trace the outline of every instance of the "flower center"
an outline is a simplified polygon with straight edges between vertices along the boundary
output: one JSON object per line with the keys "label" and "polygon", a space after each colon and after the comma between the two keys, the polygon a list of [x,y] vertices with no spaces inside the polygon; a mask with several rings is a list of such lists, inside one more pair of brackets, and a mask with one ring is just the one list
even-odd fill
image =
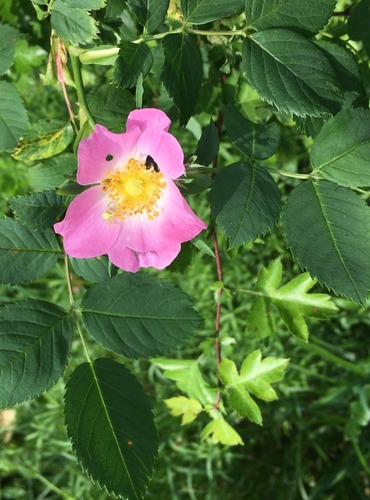
{"label": "flower center", "polygon": [[103,191],[108,192],[109,202],[106,210],[102,215],[104,219],[118,218],[123,220],[132,215],[141,214],[145,213],[150,221],[159,215],[157,204],[162,195],[162,191],[166,184],[163,174],[157,169],[151,168],[142,163],[137,160],[131,158],[123,170],[119,170],[112,172],[102,181]]}

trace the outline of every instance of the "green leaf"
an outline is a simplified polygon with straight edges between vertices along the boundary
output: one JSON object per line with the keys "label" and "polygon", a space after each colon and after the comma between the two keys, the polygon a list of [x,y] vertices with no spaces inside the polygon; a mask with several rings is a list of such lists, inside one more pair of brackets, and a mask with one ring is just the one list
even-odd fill
{"label": "green leaf", "polygon": [[82,302],[82,313],[84,324],[91,335],[106,348],[123,355],[134,358],[153,356],[163,354],[185,342],[195,329],[200,319],[186,295],[171,284],[151,276],[126,274],[117,276],[105,282],[96,284],[89,288]]}
{"label": "green leaf", "polygon": [[136,16],[140,24],[142,24],[146,29],[147,33],[152,33],[160,27],[164,22],[169,5],[169,0],[127,0],[127,5]]}
{"label": "green leaf", "polygon": [[313,175],[318,175],[342,185],[351,187],[364,186],[370,186],[370,111],[358,108],[354,109],[343,110],[335,116],[328,120],[315,140],[311,152],[311,162],[313,169]]}
{"label": "green leaf", "polygon": [[243,44],[243,68],[251,85],[260,95],[264,99],[273,104],[280,110],[290,114],[294,113],[299,116],[311,115],[316,116],[326,112],[337,112],[342,101],[341,92],[338,86],[334,70],[322,51],[314,44],[298,33],[284,29],[269,29],[252,34]]}
{"label": "green leaf", "polygon": [[348,21],[348,31],[349,37],[353,40],[358,40],[362,42],[367,53],[370,54],[370,35],[369,28],[370,6],[369,2],[362,0],[355,4],[351,10],[350,15]]}
{"label": "green leaf", "polygon": [[219,140],[217,130],[212,120],[211,120],[210,124],[206,127],[204,129],[201,136],[197,146],[196,154],[197,158],[197,162],[202,165],[209,165],[213,161],[217,154],[219,149]]}
{"label": "green leaf", "polygon": [[107,0],[62,0],[63,3],[68,6],[71,7],[88,10],[98,10],[105,7]]}
{"label": "green leaf", "polygon": [[279,27],[301,31],[307,34],[315,34],[325,26],[331,16],[337,0],[312,0],[309,2],[302,2],[302,0],[248,0],[246,3],[246,16],[248,25],[253,27],[257,30]]}
{"label": "green leaf", "polygon": [[77,161],[75,155],[69,153],[65,153],[49,159],[37,164],[28,170],[28,177],[30,185],[36,191],[45,191],[57,188],[66,182],[66,180],[77,170]]}
{"label": "green leaf", "polygon": [[262,425],[262,416],[258,406],[251,396],[250,393],[262,400],[269,402],[277,399],[277,395],[271,384],[281,380],[289,361],[288,359],[269,357],[262,359],[260,350],[256,350],[247,356],[241,366],[239,375],[234,362],[226,358],[222,359],[219,369],[219,376],[227,388],[229,400],[231,407],[237,411],[241,416],[249,418],[253,422]]}
{"label": "green leaf", "polygon": [[24,106],[18,91],[14,88],[8,82],[0,81],[0,150],[12,150],[17,144],[20,137],[28,127],[29,123],[26,110]]}
{"label": "green leaf", "polygon": [[15,44],[19,34],[18,30],[11,26],[4,24],[0,24],[0,75],[2,75],[9,69],[13,62],[15,54]]}
{"label": "green leaf", "polygon": [[268,124],[257,124],[249,120],[240,114],[234,105],[230,104],[224,110],[224,122],[231,141],[249,160],[262,160],[270,157],[276,152],[280,138],[280,130],[279,125],[275,122]]}
{"label": "green leaf", "polygon": [[179,119],[180,125],[186,125],[194,109],[201,85],[202,79],[202,60],[200,50],[195,37],[184,33],[180,34],[171,34],[166,36],[162,41],[165,57],[165,61],[161,77],[167,92],[173,99],[175,104],[179,111]]}
{"label": "green leaf", "polygon": [[219,171],[215,179],[211,191],[211,204],[213,216],[219,226],[229,239],[231,248],[248,242],[268,232],[278,219],[280,210],[280,192],[273,179],[269,173],[261,168],[243,163],[235,163]]}
{"label": "green leaf", "polygon": [[70,258],[73,268],[74,272],[81,277],[87,281],[96,282],[108,280],[112,275],[112,269],[111,265],[106,255],[101,257],[93,258]]}
{"label": "green leaf", "polygon": [[[307,325],[305,320],[305,316],[323,318],[330,314],[337,312],[337,308],[329,295],[320,293],[306,293],[315,285],[315,281],[306,273],[302,274],[294,278],[282,287],[278,288],[282,277],[282,267],[280,259],[271,262],[267,269],[263,267],[259,274],[257,282],[257,290],[262,296],[257,298],[252,307],[248,323],[251,330],[256,330],[259,338],[273,335],[274,320],[271,311],[271,304],[275,305],[281,317],[293,335],[304,340],[308,339],[309,333]],[[260,317],[256,318],[258,312]]]}
{"label": "green leaf", "polygon": [[42,120],[32,125],[28,131],[22,137],[15,152],[14,157],[19,160],[28,161],[32,161],[44,159],[57,155],[66,149],[71,142],[74,136],[73,129],[70,123],[66,125],[64,121],[46,119],[48,120]]}
{"label": "green leaf", "polygon": [[5,217],[0,220],[0,282],[5,284],[12,283],[14,284],[32,280],[42,275],[56,263],[58,255],[61,253],[56,237],[53,231],[49,229],[43,232],[33,231],[24,226],[18,221]]}
{"label": "green leaf", "polygon": [[108,359],[99,359],[91,363],[85,363],[78,366],[69,379],[65,396],[65,417],[67,432],[81,466],[89,476],[107,490],[109,494],[132,500],[143,498],[153,467],[157,452],[157,437],[150,402],[139,383],[125,367],[118,363]]}
{"label": "green leaf", "polygon": [[217,390],[209,387],[200,370],[198,360],[173,359],[157,358],[151,361],[157,366],[164,370],[163,375],[168,379],[176,382],[176,386],[190,398],[200,402],[203,407],[211,405],[213,408],[217,395]]}
{"label": "green leaf", "polygon": [[355,107],[359,106],[368,107],[368,101],[366,91],[362,81],[359,66],[353,53],[345,47],[323,40],[319,40],[314,43],[325,53],[336,74],[336,77],[344,96],[344,107],[348,107],[352,105]]}
{"label": "green leaf", "polygon": [[69,357],[72,340],[72,331],[67,312],[53,304],[43,301],[30,299],[11,304],[0,310],[0,408],[11,406],[27,399],[34,397],[51,387],[62,375]]}
{"label": "green leaf", "polygon": [[222,416],[219,416],[219,418],[215,419],[208,423],[201,433],[201,439],[204,440],[209,436],[214,444],[220,443],[221,444],[230,446],[243,445],[244,443],[242,439],[238,433],[226,422]]}
{"label": "green leaf", "polygon": [[116,61],[114,76],[114,83],[118,86],[124,88],[130,88],[135,86],[141,73],[144,79],[149,72],[153,63],[153,56],[151,51],[145,43],[136,44],[126,41],[122,41],[119,46],[120,48],[118,57]]}
{"label": "green leaf", "polygon": [[186,425],[194,421],[197,417],[203,410],[202,405],[198,401],[194,399],[190,399],[183,396],[173,397],[163,401],[170,410],[171,415],[176,416],[182,416],[181,425]]}
{"label": "green leaf", "polygon": [[97,36],[98,31],[94,20],[87,11],[79,8],[75,8],[70,6],[62,0],[56,0],[52,5],[51,20],[51,24],[57,35],[65,42],[74,45],[91,43]]}
{"label": "green leaf", "polygon": [[245,4],[245,0],[217,0],[217,2],[211,2],[208,0],[180,0],[181,9],[186,22],[194,24],[204,24],[215,20],[224,18],[232,15],[242,13]]}
{"label": "green leaf", "polygon": [[59,195],[54,191],[49,192],[37,193],[10,199],[10,204],[15,214],[22,224],[31,229],[43,230],[53,226],[57,222],[60,220],[66,209],[67,202],[65,197]]}
{"label": "green leaf", "polygon": [[370,284],[370,209],[363,200],[349,189],[337,185],[328,181],[320,181],[315,183],[307,182],[293,189],[289,196],[283,212],[287,241],[294,256],[302,267],[306,269],[321,282],[338,294],[361,303],[365,302]]}
{"label": "green leaf", "polygon": [[95,88],[95,89],[88,94],[87,98],[89,109],[96,121],[98,123],[106,127],[113,132],[120,133],[125,130],[125,125],[128,114],[135,108],[135,100],[128,90],[117,88],[107,84]]}

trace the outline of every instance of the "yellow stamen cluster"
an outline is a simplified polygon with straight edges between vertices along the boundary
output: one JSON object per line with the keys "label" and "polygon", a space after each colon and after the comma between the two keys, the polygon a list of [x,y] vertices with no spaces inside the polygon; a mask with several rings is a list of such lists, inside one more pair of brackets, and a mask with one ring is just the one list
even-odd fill
{"label": "yellow stamen cluster", "polygon": [[145,166],[145,164],[130,158],[127,164],[122,170],[117,170],[112,172],[102,181],[103,191],[108,192],[108,196],[111,201],[108,204],[107,209],[102,215],[104,219],[118,218],[123,220],[132,215],[141,214],[146,214],[148,219],[151,220],[159,215],[157,204],[161,196],[163,189],[166,185],[163,174]]}

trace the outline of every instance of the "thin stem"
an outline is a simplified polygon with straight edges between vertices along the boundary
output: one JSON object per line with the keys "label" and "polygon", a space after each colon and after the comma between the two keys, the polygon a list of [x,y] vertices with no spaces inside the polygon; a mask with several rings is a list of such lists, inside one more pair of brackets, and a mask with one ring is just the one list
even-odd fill
{"label": "thin stem", "polygon": [[65,270],[67,286],[70,304],[73,311],[75,307],[73,292],[71,283],[71,279],[69,269],[69,265],[68,258],[67,254],[64,254],[64,258]]}
{"label": "thin stem", "polygon": [[358,443],[354,440],[352,440],[352,444],[354,448],[358,459],[361,465],[367,474],[370,475],[370,469],[369,465],[366,460],[366,459],[361,450]]}
{"label": "thin stem", "polygon": [[247,35],[246,31],[243,29],[244,30],[224,31],[213,31],[201,30],[190,28],[184,28],[184,31],[187,33],[200,35],[205,36],[241,36],[246,37]]}
{"label": "thin stem", "polygon": [[76,88],[77,96],[79,103],[80,107],[84,112],[88,121],[92,128],[96,127],[95,126],[95,121],[90,112],[88,106],[85,96],[80,64],[79,58],[71,53],[70,52],[70,56],[74,81]]}
{"label": "thin stem", "polygon": [[73,497],[70,496],[66,494],[52,483],[46,478],[39,473],[20,464],[17,464],[17,470],[27,478],[31,477],[39,480],[46,486],[55,493],[59,495],[63,498],[69,500],[73,500]]}
{"label": "thin stem", "polygon": [[[218,374],[222,358],[221,352],[220,335],[221,304],[221,299],[224,289],[223,286],[217,291],[217,298],[215,320],[215,336],[214,341],[216,357],[217,378],[218,382],[218,389],[214,405],[213,410],[217,411],[221,400],[221,394],[222,382]],[[215,256],[217,275],[218,281],[223,282],[223,273],[217,234],[216,229],[213,229],[213,244]],[[218,115],[216,126],[217,126],[218,137],[221,139],[223,118],[223,113],[220,111]],[[213,168],[217,170],[217,155],[213,163]]]}
{"label": "thin stem", "polygon": [[71,277],[69,270],[68,257],[66,253],[64,256],[65,270],[67,286],[69,298],[71,309],[74,313],[75,321],[78,333],[80,337],[83,346],[87,361],[91,364],[91,359],[87,349],[80,324],[79,318],[76,311],[75,306],[75,302],[73,294],[73,290],[72,286]]}

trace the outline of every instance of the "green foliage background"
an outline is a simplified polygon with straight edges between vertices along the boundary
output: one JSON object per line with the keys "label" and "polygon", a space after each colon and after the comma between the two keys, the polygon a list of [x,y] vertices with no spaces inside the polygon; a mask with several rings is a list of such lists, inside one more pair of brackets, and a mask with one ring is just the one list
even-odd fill
{"label": "green foliage background", "polygon": [[[200,499],[279,498],[365,498],[369,497],[370,465],[369,427],[370,359],[368,336],[370,321],[366,310],[343,299],[334,299],[341,312],[328,321],[309,320],[310,343],[287,334],[287,322],[279,317],[274,326],[274,338],[257,338],[246,334],[246,319],[253,305],[244,295],[224,295],[221,320],[223,355],[232,357],[239,368],[247,352],[266,346],[274,357],[291,357],[288,373],[276,388],[280,400],[272,404],[261,403],[265,425],[258,427],[233,413],[233,424],[246,446],[226,447],[199,438],[208,419],[202,414],[190,426],[180,426],[180,419],[171,416],[163,400],[180,395],[176,385],[164,377],[162,369],[148,361],[125,360],[152,400],[160,439],[159,457],[147,498]],[[62,401],[65,382],[79,362],[85,361],[80,344],[75,342],[72,349],[73,366],[68,367],[60,382],[46,393],[17,407],[15,424],[1,429],[3,442],[0,451],[0,492],[3,499],[30,498],[110,498],[80,472],[65,433]],[[41,119],[69,120],[62,93],[52,73],[47,74],[50,31],[49,25],[38,21],[31,2],[5,0],[0,8],[1,21],[18,26],[21,34],[15,48],[15,63],[4,79],[18,90],[26,106],[31,124]],[[199,253],[192,255],[186,244],[182,254],[169,270],[154,274],[166,278],[191,296],[204,320],[194,337],[171,356],[180,359],[198,359],[209,384],[216,385],[212,337],[214,326],[214,291],[209,286],[217,280],[213,257]],[[274,206],[263,234],[273,227],[270,234],[247,245],[239,248],[238,234],[220,238],[221,256],[228,283],[236,283],[247,290],[254,287],[262,264],[267,267],[274,258],[281,258],[285,283],[302,272],[285,248],[281,225],[276,225]],[[112,130],[120,131],[135,100],[135,91],[111,87],[105,102],[107,112],[99,119],[102,93],[111,79],[121,84],[132,59],[132,47],[128,41],[120,46],[120,64],[113,73],[112,67],[84,65],[83,74],[86,87],[91,90],[88,101],[95,118]],[[31,169],[20,149],[17,160],[0,153],[0,209],[2,214],[10,215],[7,199],[24,194],[37,185],[47,182],[37,158]],[[288,172],[306,173],[308,169],[310,140],[281,112],[278,117],[284,126],[277,153],[265,163],[268,167],[283,168]],[[249,118],[270,117],[271,110],[250,87],[241,83],[240,72],[228,73],[233,51],[216,44],[209,51],[217,67],[223,67],[227,76],[222,93],[236,95],[242,110]],[[68,308],[64,291],[64,269],[59,263],[46,278],[33,283],[0,287],[0,306],[25,298],[51,301]],[[206,127],[219,99],[211,70],[208,81],[202,86],[196,108],[198,122],[191,119],[186,128],[173,130],[187,153],[196,151],[200,125]],[[175,120],[177,112],[163,87],[157,84],[160,68],[158,61],[143,86],[144,105],[151,106],[154,94],[156,103]],[[191,114],[182,101],[181,82],[176,81],[176,71],[168,65],[163,76],[168,92],[181,107],[179,119],[184,125]],[[250,172],[236,148],[232,147],[225,134],[220,146],[219,163]],[[178,40],[175,34],[162,45],[169,59],[176,53]],[[257,34],[249,51],[259,57],[260,47],[277,39],[264,40]],[[246,158],[264,160],[264,151],[249,151],[239,142],[239,148]],[[285,199],[297,183],[295,178],[284,183],[277,181]],[[106,351],[91,339],[88,346],[94,358],[106,355]],[[201,10],[188,10],[188,22],[205,23]],[[238,145],[235,129],[225,110],[225,124],[229,135]],[[120,29],[137,33],[135,22],[128,16]],[[205,198],[196,211],[204,218],[209,217],[209,206]],[[101,32],[109,44],[110,29],[97,14]],[[344,29],[339,17],[328,28],[334,35]],[[51,23],[59,24],[58,18],[64,7],[58,3]],[[75,263],[75,293],[79,296],[79,268]],[[146,21],[149,33],[158,27],[155,17]],[[230,15],[244,2],[230,0]],[[352,3],[343,1],[337,4],[337,11],[344,11]],[[76,42],[90,42],[91,28],[86,27],[86,36]],[[354,24],[351,28],[355,40],[363,38]],[[368,74],[368,60],[363,52],[363,74]],[[145,70],[145,45],[141,45],[142,66]],[[196,88],[201,77],[195,73],[191,82]],[[314,161],[315,152],[313,148],[310,159],[314,168],[321,169]],[[225,222],[222,213],[217,222],[221,229]],[[129,89],[136,83],[129,80],[122,85]],[[259,128],[250,130],[251,138],[260,133]],[[111,359],[121,361],[120,356],[109,353]],[[198,191],[195,181],[188,191]],[[315,284],[315,294],[324,291]],[[111,13],[118,3],[111,1]],[[299,109],[286,109],[299,115]],[[187,42],[191,46],[195,41],[190,37]],[[123,103],[117,114],[117,102]],[[74,151],[71,143],[67,155]],[[67,129],[63,138],[69,141]],[[44,86],[39,73],[44,73]],[[17,212],[16,200],[12,208]]]}

